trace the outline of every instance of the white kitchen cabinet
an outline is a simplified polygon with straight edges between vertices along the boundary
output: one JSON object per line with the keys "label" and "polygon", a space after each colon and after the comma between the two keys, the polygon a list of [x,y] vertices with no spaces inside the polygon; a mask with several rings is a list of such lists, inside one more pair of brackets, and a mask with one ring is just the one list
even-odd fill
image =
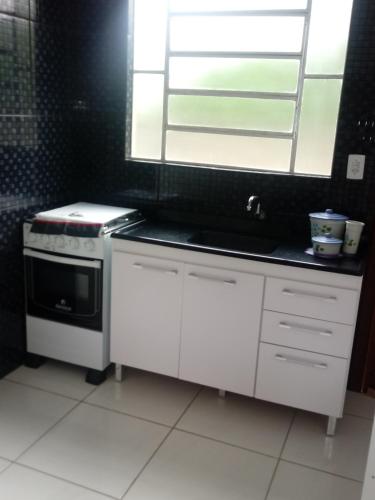
{"label": "white kitchen cabinet", "polygon": [[254,391],[255,375],[264,282],[264,276],[193,265],[186,265],[184,275],[184,292],[179,376],[183,379],[242,394],[252,396]]}
{"label": "white kitchen cabinet", "polygon": [[255,386],[255,397],[327,415],[329,419],[328,433],[333,434],[336,421],[342,414],[362,281],[361,277],[230,257],[154,244],[113,239],[111,358],[117,365],[121,374],[120,365],[129,365],[245,395],[253,395]]}
{"label": "white kitchen cabinet", "polygon": [[178,376],[178,364],[180,344],[180,326],[182,297],[183,267],[181,263],[167,260],[129,254],[122,252],[115,252],[113,256],[111,326],[110,357],[113,362],[176,377]]}
{"label": "white kitchen cabinet", "polygon": [[359,298],[359,291],[350,289],[292,280],[269,277],[266,282],[262,332],[258,362],[258,370],[256,386],[256,397],[306,410],[313,411],[329,416],[328,434],[334,434],[337,419],[342,417],[349,366]]}

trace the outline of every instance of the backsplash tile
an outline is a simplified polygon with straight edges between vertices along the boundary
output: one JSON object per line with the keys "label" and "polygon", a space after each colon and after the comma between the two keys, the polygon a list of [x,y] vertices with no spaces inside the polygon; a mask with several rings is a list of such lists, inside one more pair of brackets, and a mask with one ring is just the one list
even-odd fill
{"label": "backsplash tile", "polygon": [[0,50],[1,54],[0,77],[0,114],[28,114],[32,112],[34,77],[32,67],[30,45],[30,24],[27,20],[14,17],[8,15],[0,14]]}
{"label": "backsplash tile", "polygon": [[[163,166],[123,160],[124,134],[124,113],[122,97],[118,98],[117,122],[121,124],[117,129],[105,127],[93,133],[91,147],[84,154],[92,172],[103,172],[103,157],[97,154],[96,142],[115,145],[112,150],[108,146],[105,164],[105,183],[100,176],[90,184],[92,196],[103,201],[120,200],[124,204],[145,205],[191,213],[215,215],[219,218],[225,215],[246,219],[245,203],[250,194],[259,194],[271,218],[278,217],[288,223],[298,217],[307,222],[307,213],[331,207],[354,218],[360,218],[370,224],[375,214],[375,197],[371,194],[375,191],[374,143],[370,141],[369,127],[365,128],[364,123],[374,118],[375,100],[375,81],[373,77],[375,61],[375,34],[373,27],[375,16],[375,2],[368,0],[355,0],[344,86],[338,128],[332,179],[215,169],[173,165]],[[94,36],[96,40],[83,50],[83,68],[100,46],[105,48],[110,24],[102,23],[104,3],[79,2],[75,3],[75,31],[79,25],[81,39]],[[360,153],[367,155],[364,181],[351,181],[346,179],[347,154]],[[82,70],[80,76],[81,99],[90,101],[90,91],[84,90],[90,79],[99,84],[101,78],[94,80],[88,72],[86,85],[82,80],[84,76]],[[119,76],[121,86],[125,89],[125,56],[120,63],[117,58],[111,63],[120,67]],[[123,38],[117,34],[111,41],[117,40],[117,50],[123,50]],[[114,9],[122,2],[111,0],[106,5],[107,11]],[[87,116],[86,126],[95,129],[96,118]],[[120,86],[114,79],[107,82],[115,89]],[[125,13],[121,21],[121,31],[126,24]],[[88,19],[88,4],[92,15]],[[110,86],[105,88],[110,92]]]}
{"label": "backsplash tile", "polygon": [[[66,72],[65,55],[65,31],[60,27],[51,28],[46,22],[35,22],[29,19],[29,1],[13,1],[1,0],[0,5],[0,47],[1,53],[0,82],[0,378],[21,361],[25,350],[24,304],[22,242],[22,223],[26,215],[44,209],[67,203],[77,199],[79,183],[73,183],[74,166],[72,162],[69,117],[65,104],[67,99],[64,93]],[[31,3],[39,8],[43,2]],[[53,2],[54,7],[59,2]]]}

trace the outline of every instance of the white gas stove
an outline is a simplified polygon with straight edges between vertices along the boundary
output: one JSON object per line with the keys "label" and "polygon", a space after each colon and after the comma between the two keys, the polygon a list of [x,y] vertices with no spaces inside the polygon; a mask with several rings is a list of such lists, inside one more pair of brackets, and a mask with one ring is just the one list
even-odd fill
{"label": "white gas stove", "polygon": [[45,357],[61,360],[89,368],[86,381],[97,384],[105,379],[105,371],[109,363],[109,320],[110,304],[111,232],[123,227],[138,224],[143,220],[139,210],[86,203],[77,203],[37,214],[30,220],[24,223],[24,251],[26,282],[27,365],[38,367]]}
{"label": "white gas stove", "polygon": [[109,238],[112,231],[117,229],[141,221],[142,217],[138,210],[80,202],[55,209],[36,214],[30,223],[26,222],[24,226],[24,245],[30,248],[71,255],[96,258],[104,258],[105,240]]}

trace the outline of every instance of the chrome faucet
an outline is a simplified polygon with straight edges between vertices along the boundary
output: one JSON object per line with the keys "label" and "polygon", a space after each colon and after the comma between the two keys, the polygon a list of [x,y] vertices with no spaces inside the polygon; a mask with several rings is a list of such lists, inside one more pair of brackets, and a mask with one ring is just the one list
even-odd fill
{"label": "chrome faucet", "polygon": [[265,219],[266,215],[264,211],[263,209],[262,211],[260,197],[256,195],[251,195],[248,200],[247,207],[246,205],[246,210],[256,218],[261,220]]}

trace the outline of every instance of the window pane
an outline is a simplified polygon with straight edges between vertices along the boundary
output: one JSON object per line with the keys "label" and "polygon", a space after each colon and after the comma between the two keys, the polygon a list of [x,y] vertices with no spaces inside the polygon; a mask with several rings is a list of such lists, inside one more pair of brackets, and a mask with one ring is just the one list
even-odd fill
{"label": "window pane", "polygon": [[252,10],[285,9],[302,9],[306,8],[307,0],[170,0],[170,7],[172,11],[220,11]]}
{"label": "window pane", "polygon": [[288,171],[290,164],[291,144],[290,140],[212,134],[194,133],[171,131],[167,131],[167,148],[166,155],[168,161],[177,161],[201,164],[240,167],[269,170],[282,171]]}
{"label": "window pane", "polygon": [[332,166],[335,139],[339,106],[342,84],[342,80],[310,80],[306,79],[304,85],[301,115],[299,130],[297,153],[295,171],[299,173],[309,173],[321,175],[330,175]]}
{"label": "window pane", "polygon": [[349,30],[353,0],[314,0],[313,3],[307,57],[306,72],[309,74],[343,74],[344,70]]}
{"label": "window pane", "polygon": [[246,91],[292,93],[296,92],[298,80],[299,60],[267,59],[217,58],[207,58],[171,57],[169,65],[169,88]]}
{"label": "window pane", "polygon": [[135,0],[134,5],[134,69],[139,70],[163,70],[165,63],[166,38],[167,16],[167,0],[154,0],[151,2],[148,0]]}
{"label": "window pane", "polygon": [[164,79],[163,75],[145,74],[135,74],[133,82],[133,106],[132,129],[132,156],[140,158],[161,159],[161,154],[163,103]]}
{"label": "window pane", "polygon": [[295,106],[295,101],[268,99],[254,99],[226,97],[196,96],[175,95],[170,97],[168,106],[169,112],[168,120],[169,124],[224,128],[242,129],[262,131],[291,132],[293,125]]}
{"label": "window pane", "polygon": [[299,52],[301,48],[304,22],[304,17],[248,16],[227,16],[174,16],[171,20],[171,50],[178,51],[197,51],[244,52],[248,51],[265,52]]}

